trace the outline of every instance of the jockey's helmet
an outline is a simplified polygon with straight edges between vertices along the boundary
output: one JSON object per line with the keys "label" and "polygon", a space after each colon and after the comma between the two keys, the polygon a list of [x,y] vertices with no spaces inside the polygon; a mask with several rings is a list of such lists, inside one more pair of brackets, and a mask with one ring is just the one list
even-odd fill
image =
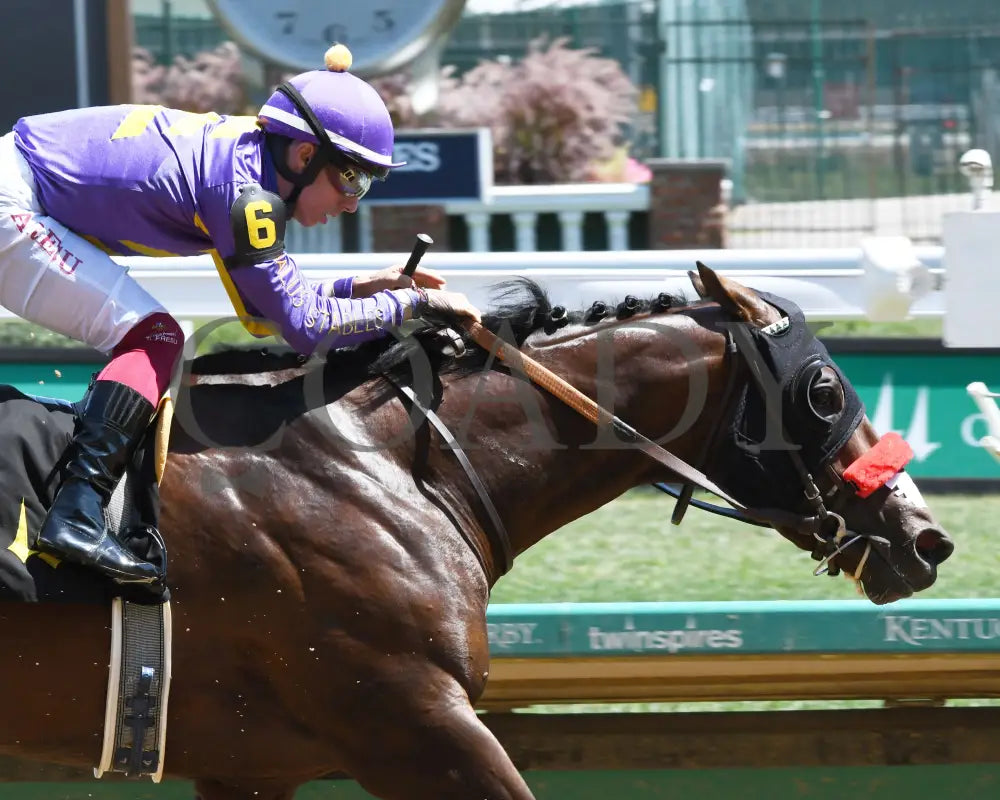
{"label": "jockey's helmet", "polygon": [[[325,53],[325,68],[296,75],[278,87],[267,100],[258,113],[258,120],[268,135],[318,144],[317,157],[312,159],[304,173],[298,174],[294,182],[300,186],[311,184],[323,165],[358,167],[366,174],[362,178],[385,179],[391,169],[406,163],[392,161],[394,138],[393,124],[385,104],[375,89],[364,80],[348,72],[352,58],[349,50],[343,45],[336,44]],[[282,164],[276,164],[281,172]]]}

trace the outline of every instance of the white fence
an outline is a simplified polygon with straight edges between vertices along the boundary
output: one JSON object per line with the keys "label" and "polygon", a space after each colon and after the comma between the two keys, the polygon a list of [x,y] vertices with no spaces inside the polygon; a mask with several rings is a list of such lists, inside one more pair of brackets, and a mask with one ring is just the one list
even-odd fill
{"label": "white fence", "polygon": [[647,211],[649,206],[649,187],[645,184],[620,183],[537,186],[493,186],[489,203],[464,202],[447,204],[444,209],[448,215],[462,215],[469,229],[469,249],[474,252],[487,252],[491,249],[490,234],[491,217],[496,214],[510,214],[514,225],[516,251],[528,253],[537,249],[537,227],[539,214],[555,213],[559,221],[562,251],[583,251],[583,231],[584,215],[588,212],[603,213],[607,232],[608,251],[629,251],[628,226],[632,213]]}
{"label": "white fence", "polygon": [[[973,208],[973,199],[967,194],[746,204],[730,210],[728,241],[733,248],[838,247],[852,230],[869,231],[875,236],[906,235],[921,241],[940,241],[942,214]],[[648,184],[618,183],[589,183],[539,186],[495,186],[484,202],[467,201],[444,204],[446,215],[463,218],[469,234],[469,251],[486,253],[492,249],[490,230],[494,217],[510,217],[514,230],[514,247],[517,252],[532,252],[538,249],[539,220],[542,214],[554,214],[558,221],[561,251],[582,251],[585,214],[603,215],[608,252],[629,250],[629,226],[633,215],[649,211],[650,191]],[[306,230],[294,222],[289,226],[286,240],[290,251],[304,253],[340,253],[345,251],[341,217]],[[371,207],[361,203],[358,212],[358,250],[365,254],[373,250]],[[728,206],[728,181],[723,184],[723,198]],[[1000,197],[993,195],[992,203],[1000,206]]]}
{"label": "white fence", "polygon": [[[604,216],[609,251],[629,250],[628,227],[632,213],[647,211],[649,206],[649,187],[645,184],[621,183],[587,183],[532,186],[494,186],[485,202],[465,201],[445,204],[445,212],[450,216],[462,216],[469,232],[469,249],[474,252],[487,252],[491,250],[490,228],[493,215],[510,215],[515,231],[515,249],[520,252],[534,252],[538,244],[538,219],[541,214],[554,213],[559,221],[561,249],[565,251],[583,250],[584,214],[599,213]],[[286,242],[290,252],[311,253],[342,253],[344,240],[341,218],[337,218],[324,225],[307,229],[293,222],[288,228]],[[361,203],[358,212],[359,250],[365,254],[373,250],[371,208]]]}
{"label": "white fence", "polygon": [[[493,285],[520,275],[542,283],[556,303],[572,308],[585,307],[596,299],[613,300],[629,295],[652,296],[663,291],[690,296],[693,292],[687,274],[698,260],[751,286],[794,300],[812,320],[919,317],[944,317],[944,246],[912,247],[904,237],[871,237],[855,247],[697,250],[628,250],[629,215],[648,209],[650,198],[648,185],[625,183],[542,186],[494,187],[487,202],[448,203],[447,214],[463,216],[469,228],[470,252],[427,253],[425,263],[445,273],[452,288],[466,293],[481,308],[489,307]],[[207,255],[188,258],[118,258],[144,286],[180,319],[217,318],[233,312],[211,259]],[[285,243],[308,278],[317,280],[362,273],[406,260],[407,253],[371,253],[371,209],[362,205],[358,212],[361,253],[344,254],[340,220],[309,229],[292,224]],[[513,216],[517,253],[490,252],[490,216],[499,213]],[[597,211],[604,215],[609,249],[605,251],[583,251],[583,215]],[[559,219],[562,252],[537,252],[537,226],[540,215],[552,213]],[[981,150],[964,154],[961,170],[988,193],[993,183],[974,162],[990,158]],[[990,260],[1000,247],[985,248],[982,257]],[[1,308],[0,316],[11,316]]]}
{"label": "white fence", "polygon": [[[435,253],[431,249],[423,263],[444,273],[451,288],[467,293],[476,305],[487,307],[491,300],[491,286],[518,276],[530,277],[546,287],[553,301],[569,308],[584,308],[595,300],[621,300],[627,293],[645,297],[665,291],[693,297],[693,290],[687,275],[699,259],[715,269],[759,289],[792,299],[801,306],[809,318],[819,320],[861,319],[867,316],[871,298],[870,270],[861,247],[829,249],[630,251],[623,252]],[[137,280],[180,319],[217,318],[234,313],[214,266],[208,255],[188,258],[120,258]],[[308,278],[318,280],[363,273],[406,260],[407,253],[342,255],[304,254],[294,256]],[[940,288],[943,252],[941,247],[915,248],[915,254],[934,279],[931,291],[911,306],[913,316],[937,317],[943,314],[944,302]]]}

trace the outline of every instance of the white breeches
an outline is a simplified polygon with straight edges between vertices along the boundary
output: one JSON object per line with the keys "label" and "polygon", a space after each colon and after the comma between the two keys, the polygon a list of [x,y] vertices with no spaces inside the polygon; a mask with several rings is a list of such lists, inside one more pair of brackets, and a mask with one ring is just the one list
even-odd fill
{"label": "white breeches", "polygon": [[82,342],[104,353],[110,352],[133,326],[148,315],[166,310],[128,274],[127,268],[118,264],[106,253],[43,212],[36,196],[35,184],[27,163],[16,148],[12,132],[0,138],[0,304],[23,319]]}

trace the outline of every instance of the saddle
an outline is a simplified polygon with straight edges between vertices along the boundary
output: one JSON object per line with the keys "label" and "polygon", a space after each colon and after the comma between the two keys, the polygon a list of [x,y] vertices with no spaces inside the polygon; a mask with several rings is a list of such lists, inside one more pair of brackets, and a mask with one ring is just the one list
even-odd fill
{"label": "saddle", "polygon": [[[0,510],[0,602],[45,602],[97,604],[110,607],[112,638],[103,751],[95,776],[111,771],[135,777],[148,775],[158,782],[163,770],[162,758],[170,677],[170,618],[169,591],[164,585],[152,592],[148,586],[121,585],[99,573],[33,549],[37,534],[62,478],[65,454],[73,435],[77,406],[71,402],[25,394],[13,387],[0,385]],[[149,430],[113,494],[106,515],[108,527],[130,551],[166,570],[167,552],[157,529],[159,510],[158,481],[162,474],[170,419],[168,403]]]}

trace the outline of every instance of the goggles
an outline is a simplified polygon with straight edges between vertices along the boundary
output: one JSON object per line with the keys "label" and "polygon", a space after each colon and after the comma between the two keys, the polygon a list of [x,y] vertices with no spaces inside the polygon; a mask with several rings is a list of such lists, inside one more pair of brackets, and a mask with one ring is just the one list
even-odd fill
{"label": "goggles", "polygon": [[369,191],[374,177],[355,165],[346,163],[341,165],[328,165],[328,175],[332,183],[341,193],[350,198],[361,198]]}
{"label": "goggles", "polygon": [[384,180],[386,170],[379,169],[369,170],[347,159],[337,159],[334,163],[330,164],[328,173],[332,183],[347,197],[360,199],[369,191],[374,180]]}

